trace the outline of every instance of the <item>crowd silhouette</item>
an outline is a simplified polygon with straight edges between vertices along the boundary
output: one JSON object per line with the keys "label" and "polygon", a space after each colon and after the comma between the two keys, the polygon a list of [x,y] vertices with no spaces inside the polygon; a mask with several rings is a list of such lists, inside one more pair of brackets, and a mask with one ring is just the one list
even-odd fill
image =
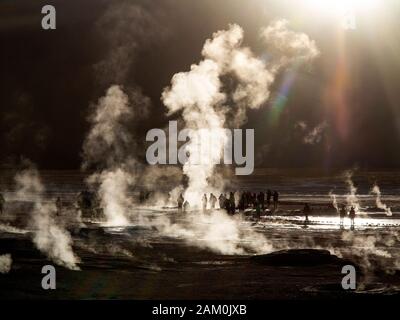
{"label": "crowd silhouette", "polygon": [[[278,191],[267,190],[266,192],[262,192],[255,193],[247,191],[238,193],[238,197],[235,197],[235,192],[232,191],[228,193],[221,193],[218,198],[212,193],[208,194],[203,194],[201,201],[201,206],[203,211],[210,209],[221,209],[226,210],[227,213],[232,215],[238,212],[242,212],[247,209],[255,209],[258,216],[267,209],[274,211],[278,210],[279,196]],[[180,194],[177,200],[178,209],[185,211],[190,208],[189,202],[184,199],[183,194]]]}
{"label": "crowd silhouette", "polygon": [[[261,213],[265,213],[267,209],[271,214],[278,210],[279,202],[279,192],[275,190],[268,190],[265,192],[261,191],[257,193],[248,191],[238,192],[221,193],[218,198],[212,193],[208,194],[203,194],[201,201],[203,213],[204,211],[217,209],[218,210],[225,210],[228,214],[232,215],[243,212],[247,209],[254,211],[257,218],[261,218]],[[355,225],[356,210],[352,205],[349,211],[347,211],[347,206],[343,204],[337,211],[339,214],[339,224],[342,229],[344,225],[344,221],[347,216],[350,218],[351,229],[354,229]],[[312,212],[312,209],[309,203],[304,203],[303,209],[301,211],[304,217],[304,226],[310,225],[310,216]],[[184,212],[190,210],[190,203],[184,199],[183,194],[180,194],[177,201],[179,210]],[[235,198],[235,194],[239,195]]]}
{"label": "crowd silhouette", "polygon": [[[278,210],[279,202],[279,191],[269,189],[265,192],[261,191],[257,193],[248,191],[238,192],[221,193],[218,197],[212,193],[203,195],[201,201],[201,207],[204,212],[208,210],[224,210],[230,215],[243,212],[248,209],[254,212],[256,217],[260,218],[262,213],[268,212],[273,213]],[[98,195],[94,192],[84,190],[79,193],[76,200],[76,203],[83,216],[101,216],[103,212]],[[356,209],[352,206],[348,209],[347,205],[343,204],[339,208],[335,207],[339,215],[339,225],[342,230],[344,227],[344,221],[347,216],[350,220],[350,226],[353,231],[355,226]],[[190,203],[184,199],[183,194],[180,194],[177,200],[177,206],[179,211],[186,212],[191,209]],[[304,218],[304,225],[307,226],[310,222],[309,216],[311,215],[312,211],[311,205],[305,202],[302,211]],[[64,206],[60,196],[55,199],[56,214],[61,215]],[[139,202],[141,203],[149,199],[151,192],[147,191],[141,191],[139,195]],[[0,216],[4,213],[6,201],[3,195],[0,192]]]}

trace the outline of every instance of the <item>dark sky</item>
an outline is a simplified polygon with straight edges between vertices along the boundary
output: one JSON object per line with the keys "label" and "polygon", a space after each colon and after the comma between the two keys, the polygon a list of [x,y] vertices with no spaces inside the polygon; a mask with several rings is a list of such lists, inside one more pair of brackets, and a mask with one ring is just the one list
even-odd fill
{"label": "dark sky", "polygon": [[[200,61],[202,44],[217,30],[226,29],[229,23],[236,23],[243,27],[245,34],[245,44],[258,54],[266,54],[257,37],[259,28],[278,18],[287,18],[294,30],[305,33],[315,40],[321,54],[311,66],[298,70],[285,105],[277,117],[272,107],[285,76],[284,72],[275,80],[271,98],[261,109],[250,112],[245,128],[255,128],[256,142],[255,150],[258,167],[310,167],[325,168],[358,166],[362,168],[398,168],[400,161],[400,110],[398,102],[400,98],[400,70],[399,1],[381,1],[380,9],[358,16],[356,30],[343,32],[334,19],[301,6],[298,1],[238,0],[165,0],[155,1],[77,0],[49,1],[27,0],[1,0],[0,5],[0,164],[5,165],[15,164],[21,157],[29,158],[42,168],[53,169],[76,169],[80,167],[82,144],[89,127],[86,121],[91,105],[97,101],[111,84],[121,84],[127,91],[138,89],[152,101],[148,118],[133,123],[137,136],[142,139],[148,129],[165,126],[167,119],[160,97],[163,88],[167,86],[175,73],[188,70],[191,64]],[[41,7],[46,4],[53,4],[57,10],[57,29],[52,31],[41,30]],[[310,143],[305,142],[310,133],[321,127],[317,138]]]}

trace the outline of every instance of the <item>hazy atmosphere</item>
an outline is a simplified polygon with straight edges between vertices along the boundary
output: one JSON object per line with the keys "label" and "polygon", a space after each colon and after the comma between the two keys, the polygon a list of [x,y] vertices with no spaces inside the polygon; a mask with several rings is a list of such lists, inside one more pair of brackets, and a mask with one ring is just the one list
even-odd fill
{"label": "hazy atmosphere", "polygon": [[324,300],[349,301],[400,296],[400,90],[399,0],[354,0],[67,0],[2,0],[0,10],[0,300],[152,300],[146,312],[183,316],[191,309],[164,309],[156,300],[252,300],[305,301]]}
{"label": "hazy atmosphere", "polygon": [[[338,17],[312,8],[312,1],[289,1],[250,0],[245,3],[239,0],[205,1],[182,1],[178,0],[156,1],[53,1],[57,8],[57,31],[45,32],[39,27],[42,16],[37,14],[46,2],[40,1],[17,0],[0,2],[1,68],[0,81],[1,107],[0,146],[2,153],[1,162],[3,166],[15,165],[22,156],[30,159],[43,169],[79,169],[82,160],[81,147],[89,128],[87,121],[91,108],[112,84],[121,85],[129,95],[140,95],[140,103],[134,106],[135,112],[129,127],[142,144],[148,128],[161,128],[167,125],[167,120],[179,118],[179,113],[167,116],[161,95],[175,73],[188,70],[202,59],[201,51],[205,42],[215,31],[228,29],[229,24],[238,24],[243,30],[243,46],[248,47],[264,61],[269,61],[274,54],[260,38],[260,29],[279,19],[287,19],[292,30],[307,34],[317,47],[319,54],[312,62],[280,69],[269,89],[269,96],[256,108],[251,108],[240,127],[255,128],[256,167],[306,167],[327,168],[357,166],[365,169],[396,167],[400,160],[400,152],[398,148],[400,128],[397,85],[400,80],[398,52],[399,2],[389,0],[371,10],[359,9],[356,30],[343,30],[338,22]],[[144,148],[135,148],[138,158],[144,158]]]}

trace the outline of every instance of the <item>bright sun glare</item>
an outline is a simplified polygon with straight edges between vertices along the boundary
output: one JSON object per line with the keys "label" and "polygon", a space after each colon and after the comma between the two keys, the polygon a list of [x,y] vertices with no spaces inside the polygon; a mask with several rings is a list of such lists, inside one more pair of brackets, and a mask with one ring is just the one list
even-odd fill
{"label": "bright sun glare", "polygon": [[311,7],[312,8],[324,13],[328,13],[342,16],[350,13],[351,14],[355,12],[364,11],[370,11],[376,8],[376,7],[380,0],[306,0]]}

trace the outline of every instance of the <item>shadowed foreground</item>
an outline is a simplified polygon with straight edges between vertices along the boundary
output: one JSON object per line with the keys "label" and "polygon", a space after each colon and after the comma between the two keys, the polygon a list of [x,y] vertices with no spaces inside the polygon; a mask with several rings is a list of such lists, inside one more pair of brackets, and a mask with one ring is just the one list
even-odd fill
{"label": "shadowed foreground", "polygon": [[382,279],[393,286],[400,285],[400,276],[380,274],[378,281],[374,281],[374,290],[370,293],[367,286],[362,293],[344,291],[341,287],[341,267],[350,262],[331,255],[325,250],[295,250],[283,251],[261,256],[239,256],[219,255],[189,246],[171,243],[166,239],[159,242],[143,244],[131,243],[130,248],[125,245],[124,249],[133,252],[131,256],[118,245],[118,236],[112,236],[95,229],[86,229],[79,232],[87,244],[96,241],[110,244],[104,252],[92,253],[80,246],[80,241],[75,239],[78,245],[74,248],[82,261],[80,271],[71,271],[62,267],[57,267],[57,290],[44,291],[41,287],[41,268],[47,261],[33,246],[27,235],[8,237],[5,233],[0,240],[1,253],[12,253],[13,263],[11,271],[7,274],[0,274],[0,299],[7,299],[300,299],[340,298],[368,296],[374,293],[397,294],[383,285],[380,289],[376,286]]}

